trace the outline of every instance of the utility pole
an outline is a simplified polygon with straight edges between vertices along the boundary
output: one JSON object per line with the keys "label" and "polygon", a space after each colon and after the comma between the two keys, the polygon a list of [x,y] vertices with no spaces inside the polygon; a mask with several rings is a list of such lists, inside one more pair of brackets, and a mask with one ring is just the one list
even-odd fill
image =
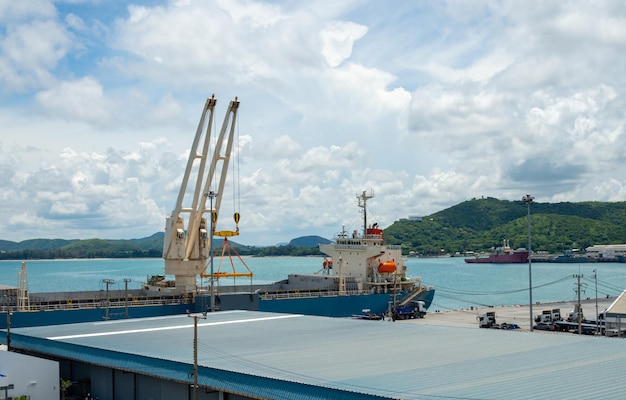
{"label": "utility pole", "polygon": [[198,400],[198,391],[197,393],[198,385],[198,361],[197,356],[198,340],[197,333],[198,319],[206,319],[206,311],[201,315],[194,314],[194,315],[189,314],[188,317],[194,318],[194,335],[193,346],[194,368],[193,372],[194,378],[194,400]]}
{"label": "utility pole", "polygon": [[577,296],[577,303],[576,308],[577,316],[578,330],[578,334],[582,334],[582,316],[581,295],[581,283],[580,281],[583,276],[582,274],[573,275],[573,277],[578,279],[577,280],[577,290],[576,288]]}

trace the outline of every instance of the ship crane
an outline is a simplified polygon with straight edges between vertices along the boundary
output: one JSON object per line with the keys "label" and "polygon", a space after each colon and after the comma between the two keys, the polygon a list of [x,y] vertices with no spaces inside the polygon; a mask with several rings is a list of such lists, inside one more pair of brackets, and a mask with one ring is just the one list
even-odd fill
{"label": "ship crane", "polygon": [[[210,225],[214,230],[218,217],[230,159],[232,152],[236,121],[239,104],[237,98],[230,102],[211,158],[209,158],[209,153],[215,106],[217,101],[213,95],[205,104],[190,152],[189,157],[175,207],[170,216],[166,218],[163,254],[165,262],[165,274],[175,275],[175,285],[178,290],[196,290],[196,277],[205,269],[211,250],[213,234],[207,222],[207,213],[212,219]],[[194,187],[190,188],[192,174],[196,174]],[[239,222],[239,213],[234,213],[235,223]],[[188,194],[191,198],[189,203],[185,200]],[[238,234],[238,227],[232,234]]]}

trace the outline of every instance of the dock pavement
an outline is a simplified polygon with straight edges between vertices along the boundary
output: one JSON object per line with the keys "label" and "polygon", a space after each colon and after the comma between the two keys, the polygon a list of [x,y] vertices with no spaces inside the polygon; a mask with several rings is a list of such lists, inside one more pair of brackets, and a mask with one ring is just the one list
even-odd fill
{"label": "dock pavement", "polygon": [[[423,319],[415,319],[396,321],[402,323],[412,323],[430,325],[458,327],[479,328],[477,316],[493,311],[496,313],[496,322],[499,324],[505,323],[516,324],[520,326],[521,330],[529,330],[530,326],[530,308],[528,304],[522,304],[518,305],[489,307],[485,308],[473,308],[460,310],[440,311],[429,311]],[[570,312],[574,310],[577,300],[549,303],[539,303],[533,304],[533,318],[546,310],[559,309],[564,320]],[[585,319],[595,320],[596,316],[596,298],[582,300],[580,301]],[[607,298],[599,298],[597,301],[599,314],[606,309],[615,301],[616,297],[611,297]]]}

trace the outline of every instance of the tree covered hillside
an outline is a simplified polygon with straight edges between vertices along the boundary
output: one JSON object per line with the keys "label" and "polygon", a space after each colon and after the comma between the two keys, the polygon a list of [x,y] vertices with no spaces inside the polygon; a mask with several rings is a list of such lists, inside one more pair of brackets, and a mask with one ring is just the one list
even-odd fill
{"label": "tree covered hillside", "polygon": [[[384,234],[390,244],[403,244],[403,251],[406,255],[411,251],[429,255],[472,251],[476,252],[487,251],[501,244],[503,240],[508,239],[512,248],[527,247],[527,206],[521,201],[509,201],[492,198],[485,198],[466,201],[444,210],[424,217],[422,221],[406,220],[398,221],[385,229]],[[533,250],[559,254],[573,248],[583,249],[595,244],[626,244],[626,202],[581,202],[577,203],[536,203],[531,206],[531,233]],[[0,240],[0,259],[90,258],[99,257],[161,257],[163,245],[163,231],[146,238],[126,240],[107,240],[97,239],[79,240],[41,239],[27,240],[19,243]],[[293,240],[286,246],[255,247],[230,242],[241,255],[268,256],[295,256],[320,255],[318,244],[329,241],[318,236],[304,236]],[[217,248],[221,243],[221,239],[216,238],[214,243]]]}
{"label": "tree covered hillside", "polygon": [[[398,221],[383,231],[390,243],[404,245],[406,252],[413,251],[428,255],[473,251],[488,251],[492,248],[501,244],[503,240],[508,239],[512,248],[527,247],[527,206],[521,201],[509,201],[492,198],[470,200],[431,215],[423,217],[422,221],[406,220]],[[626,243],[626,202],[586,202],[574,203],[535,203],[530,206],[532,251],[545,251],[551,253],[560,253],[573,248],[582,249],[595,244],[619,244]]]}

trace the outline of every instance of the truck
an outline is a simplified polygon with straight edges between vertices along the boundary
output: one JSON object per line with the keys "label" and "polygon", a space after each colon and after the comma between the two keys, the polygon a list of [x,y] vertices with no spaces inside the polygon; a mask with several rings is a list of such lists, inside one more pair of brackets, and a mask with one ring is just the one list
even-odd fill
{"label": "truck", "polygon": [[588,320],[584,318],[583,309],[578,303],[575,307],[573,311],[568,314],[568,318],[564,321],[556,321],[556,327],[563,332],[571,332],[592,335],[599,333],[604,335],[605,329],[605,314],[604,312],[599,315],[598,321],[592,320]]}
{"label": "truck", "polygon": [[476,319],[477,319],[480,328],[499,328],[498,324],[496,322],[496,318],[495,313],[496,312],[492,311],[481,315],[477,315]]}
{"label": "truck", "polygon": [[545,323],[561,321],[562,319],[561,312],[560,314],[560,309],[552,309],[550,310],[544,310],[543,309],[542,314],[536,316],[534,319],[536,323]]}
{"label": "truck", "polygon": [[426,310],[424,301],[413,300],[405,304],[396,305],[392,310],[391,314],[392,316],[392,320],[399,320],[408,319],[423,318],[426,314]]}
{"label": "truck", "polygon": [[573,311],[568,314],[567,322],[577,322],[580,320],[581,322],[585,320],[582,307],[581,308],[580,304],[576,304]]}

